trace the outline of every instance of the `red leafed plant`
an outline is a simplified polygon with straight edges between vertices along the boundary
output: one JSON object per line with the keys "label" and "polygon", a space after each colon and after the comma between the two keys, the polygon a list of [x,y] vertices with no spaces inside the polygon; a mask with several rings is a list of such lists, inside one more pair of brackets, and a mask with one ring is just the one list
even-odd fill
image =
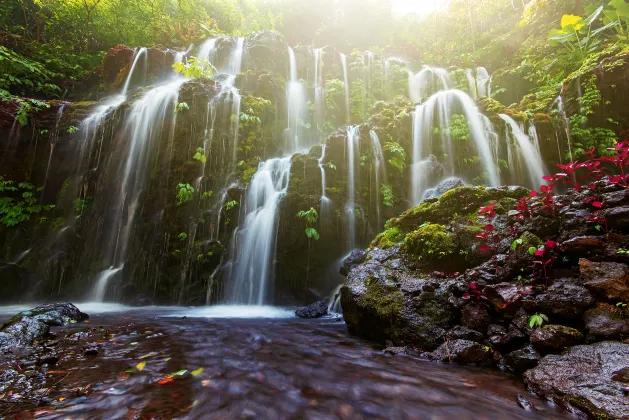
{"label": "red leafed plant", "polygon": [[469,283],[469,286],[470,292],[468,292],[464,293],[463,298],[467,300],[473,299],[480,300],[486,300],[488,299],[482,292],[478,286],[474,283]]}
{"label": "red leafed plant", "polygon": [[529,248],[529,253],[535,256],[535,259],[530,267],[532,270],[532,280],[543,280],[548,287],[549,274],[558,256],[558,243],[550,239],[546,241],[544,245],[537,248],[533,247]]}

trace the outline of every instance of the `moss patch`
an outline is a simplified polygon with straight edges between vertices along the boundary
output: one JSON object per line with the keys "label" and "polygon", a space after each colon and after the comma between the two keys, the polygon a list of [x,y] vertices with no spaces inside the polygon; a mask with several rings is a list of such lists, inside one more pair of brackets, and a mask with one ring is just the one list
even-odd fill
{"label": "moss patch", "polygon": [[422,226],[410,233],[405,238],[405,246],[407,251],[417,256],[424,261],[432,262],[444,259],[456,253],[458,247],[455,235],[448,232],[445,226],[438,224],[428,224]]}
{"label": "moss patch", "polygon": [[393,227],[386,230],[377,235],[375,239],[371,242],[370,247],[375,248],[387,249],[392,247],[396,244],[404,241],[407,233],[403,230],[397,227]]}

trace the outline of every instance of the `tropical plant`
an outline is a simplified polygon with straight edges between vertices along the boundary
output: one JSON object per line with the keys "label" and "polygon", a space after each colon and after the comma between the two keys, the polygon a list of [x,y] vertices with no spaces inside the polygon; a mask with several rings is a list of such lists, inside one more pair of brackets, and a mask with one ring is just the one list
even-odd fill
{"label": "tropical plant", "polygon": [[185,77],[190,78],[210,78],[216,73],[216,69],[207,59],[199,58],[193,56],[188,58],[185,63],[183,62],[177,62],[173,64],[173,67],[176,72],[181,74]]}
{"label": "tropical plant", "polygon": [[529,325],[532,329],[533,328],[541,327],[544,323],[549,321],[548,317],[544,314],[540,313],[536,313],[536,314],[530,316],[529,321]]}
{"label": "tropical plant", "polygon": [[192,200],[196,189],[189,184],[180,183],[177,187],[177,207],[187,202]]}
{"label": "tropical plant", "polygon": [[406,166],[406,151],[399,143],[391,141],[392,142],[385,142],[384,147],[385,151],[389,152],[389,156],[388,162],[391,167],[403,173]]}
{"label": "tropical plant", "polygon": [[318,214],[316,210],[312,207],[307,211],[301,211],[297,213],[296,217],[300,218],[305,220],[306,226],[305,233],[308,238],[318,240],[319,238],[319,234],[316,229],[311,226],[316,224],[318,220]]}
{"label": "tropical plant", "polygon": [[17,225],[22,222],[30,220],[33,215],[54,209],[55,205],[43,205],[39,204],[35,192],[40,192],[42,188],[37,189],[31,184],[27,182],[23,182],[17,183],[14,181],[6,179],[4,176],[0,176],[0,193],[4,193],[0,198],[0,223],[8,227],[12,227]]}
{"label": "tropical plant", "polygon": [[200,161],[202,163],[206,163],[207,159],[203,147],[198,147],[194,156],[193,155],[193,159]]}

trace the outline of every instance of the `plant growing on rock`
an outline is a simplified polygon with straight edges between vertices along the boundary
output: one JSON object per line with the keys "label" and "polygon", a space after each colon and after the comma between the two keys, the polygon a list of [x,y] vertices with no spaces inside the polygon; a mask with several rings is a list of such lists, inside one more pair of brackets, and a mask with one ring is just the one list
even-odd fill
{"label": "plant growing on rock", "polygon": [[478,286],[474,283],[470,283],[468,286],[470,291],[465,293],[464,292],[463,298],[467,300],[485,301],[489,299],[484,295]]}
{"label": "plant growing on rock", "polygon": [[177,72],[188,78],[208,78],[213,76],[216,72],[216,68],[206,59],[202,59],[195,57],[190,57],[184,62],[177,62],[172,65],[173,69]]}
{"label": "plant growing on rock", "polygon": [[305,234],[309,239],[313,239],[318,240],[319,238],[319,234],[316,229],[311,226],[316,224],[318,220],[318,214],[316,210],[312,207],[307,211],[299,211],[296,216],[297,218],[304,219],[306,224]]}
{"label": "plant growing on rock", "polygon": [[536,314],[530,316],[529,319],[529,326],[532,328],[541,327],[544,323],[549,321],[548,317],[544,314],[540,313],[536,313]]}
{"label": "plant growing on rock", "polygon": [[177,185],[177,207],[189,201],[191,201],[195,192],[195,188],[189,184],[185,184],[181,183]]}
{"label": "plant growing on rock", "polygon": [[390,157],[388,160],[389,165],[393,168],[399,170],[402,174],[406,166],[406,154],[405,150],[399,143],[395,142],[385,142],[384,146],[384,150],[390,153]]}
{"label": "plant growing on rock", "polygon": [[4,176],[0,176],[0,193],[5,193],[5,196],[0,196],[0,223],[8,227],[13,227],[20,223],[31,219],[31,215],[54,209],[55,205],[44,205],[38,204],[38,200],[35,196],[34,191],[41,192],[42,188],[35,189],[33,185],[27,182],[23,182],[17,183],[11,180],[4,179]]}
{"label": "plant growing on rock", "polygon": [[393,191],[391,185],[385,184],[381,184],[380,191],[380,192],[382,196],[382,204],[387,207],[392,207],[394,198]]}
{"label": "plant growing on rock", "polygon": [[207,159],[203,147],[198,147],[194,156],[193,155],[193,159],[200,161],[202,163],[206,163]]}
{"label": "plant growing on rock", "polygon": [[532,278],[535,280],[543,280],[548,287],[549,274],[552,269],[553,265],[558,257],[557,247],[558,243],[549,239],[545,243],[545,244],[537,248],[531,246],[528,251],[530,255],[534,255],[535,259],[531,267],[533,271]]}

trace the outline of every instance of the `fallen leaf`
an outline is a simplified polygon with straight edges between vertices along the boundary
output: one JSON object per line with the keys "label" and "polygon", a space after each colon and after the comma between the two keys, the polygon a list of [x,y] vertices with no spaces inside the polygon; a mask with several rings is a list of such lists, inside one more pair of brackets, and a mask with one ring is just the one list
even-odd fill
{"label": "fallen leaf", "polygon": [[145,367],[146,366],[146,362],[141,362],[137,364],[136,367],[138,371],[142,371]]}
{"label": "fallen leaf", "polygon": [[195,377],[196,377],[202,374],[205,368],[201,367],[195,370],[191,371],[191,375]]}
{"label": "fallen leaf", "polygon": [[161,385],[166,384],[171,382],[175,379],[171,376],[169,376],[165,378],[157,382]]}

